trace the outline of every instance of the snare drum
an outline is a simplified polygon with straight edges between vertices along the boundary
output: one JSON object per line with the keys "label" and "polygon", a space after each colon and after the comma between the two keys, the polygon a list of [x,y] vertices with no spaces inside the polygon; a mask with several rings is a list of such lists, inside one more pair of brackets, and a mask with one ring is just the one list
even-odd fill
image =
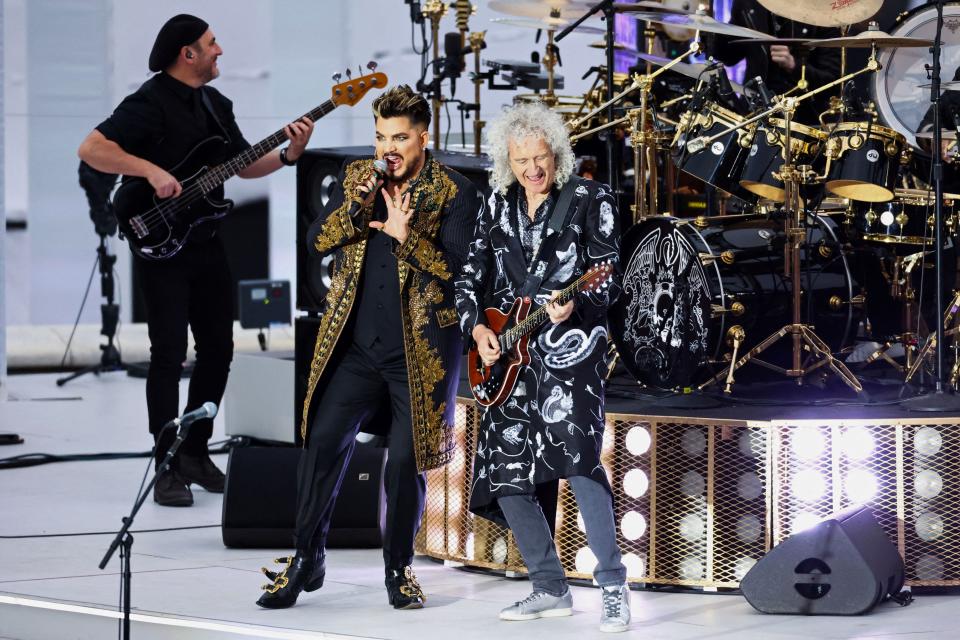
{"label": "snare drum", "polygon": [[830,134],[826,143],[826,189],[838,196],[866,202],[886,202],[894,199],[894,189],[904,155],[905,139],[903,135],[889,128],[870,122],[839,123]]}
{"label": "snare drum", "polygon": [[[764,199],[782,203],[786,197],[782,180],[774,176],[782,167],[784,159],[786,124],[784,119],[770,119],[767,123],[759,126],[756,133],[741,175],[740,186]],[[790,131],[792,158],[792,165],[810,164],[818,153],[821,143],[828,137],[824,131],[791,121]]]}
{"label": "snare drum", "polygon": [[714,141],[698,152],[690,153],[685,143],[700,136],[708,137],[742,123],[745,118],[715,103],[707,103],[701,111],[696,113],[688,111],[681,118],[672,146],[672,158],[677,167],[711,185],[748,201],[754,201],[756,197],[740,188],[740,176],[749,151],[752,128],[731,131]]}

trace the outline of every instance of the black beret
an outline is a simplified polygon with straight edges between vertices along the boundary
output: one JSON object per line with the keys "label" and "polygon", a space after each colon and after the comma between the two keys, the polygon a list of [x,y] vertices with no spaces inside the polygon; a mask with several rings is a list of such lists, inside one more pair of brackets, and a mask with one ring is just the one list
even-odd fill
{"label": "black beret", "polygon": [[179,14],[169,19],[163,26],[158,33],[149,57],[149,69],[153,72],[158,72],[164,70],[174,62],[182,47],[193,43],[199,39],[208,28],[208,23],[197,17],[187,14]]}

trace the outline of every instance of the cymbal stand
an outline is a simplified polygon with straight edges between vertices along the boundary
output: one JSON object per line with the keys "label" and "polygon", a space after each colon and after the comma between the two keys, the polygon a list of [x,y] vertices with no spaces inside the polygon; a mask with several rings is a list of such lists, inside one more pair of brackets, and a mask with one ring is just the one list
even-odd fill
{"label": "cymbal stand", "polygon": [[[909,369],[903,382],[908,383],[924,364],[928,364],[933,358],[937,343],[937,333],[930,333],[924,345],[913,364]],[[960,292],[955,292],[954,296],[943,317],[944,336],[956,336],[960,331],[960,326],[954,326],[960,307]],[[949,379],[950,386],[957,390],[958,377],[960,377],[960,360],[956,356]],[[956,337],[955,340],[955,351],[956,349]]]}
{"label": "cymbal stand", "polygon": [[481,73],[481,59],[480,52],[485,46],[485,31],[476,32],[470,33],[469,38],[470,45],[474,55],[474,72],[473,77],[476,114],[473,125],[474,131],[474,149],[475,155],[479,156],[482,154],[481,150],[482,132],[486,122],[480,118],[481,92],[481,88],[484,82],[484,79]]}
{"label": "cymbal stand", "polygon": [[[784,162],[780,171],[780,179],[784,182],[785,197],[784,204],[786,241],[784,246],[785,274],[790,279],[792,289],[791,322],[765,339],[738,360],[732,361],[728,368],[701,385],[701,389],[724,378],[727,382],[724,392],[729,394],[734,372],[745,364],[751,361],[788,377],[795,378],[802,385],[804,377],[825,366],[829,366],[850,388],[859,393],[862,389],[860,382],[844,364],[833,356],[829,346],[814,332],[813,327],[802,322],[801,312],[802,306],[801,259],[802,248],[806,241],[805,216],[799,190],[800,185],[808,182],[815,174],[810,167],[798,167],[793,164],[791,138],[791,122],[799,98],[787,98],[780,101],[777,109],[782,112],[785,126],[784,139]],[[762,360],[758,356],[782,338],[789,335],[792,343],[792,356],[790,368],[784,368]],[[806,362],[803,357],[803,351],[809,353]]]}
{"label": "cymbal stand", "polygon": [[[427,0],[421,14],[431,22],[431,34],[433,45],[433,60],[437,61],[440,56],[439,45],[439,23],[447,11],[447,5],[440,0]],[[439,89],[436,89],[431,99],[433,126],[433,143],[435,151],[439,151],[441,138],[440,125],[440,109],[442,102]]]}
{"label": "cymbal stand", "polygon": [[[917,349],[917,340],[918,332],[910,331],[914,316],[914,308],[915,292],[911,284],[912,271],[920,262],[924,254],[922,251],[908,256],[895,256],[893,260],[893,269],[890,277],[891,297],[898,302],[901,313],[901,325],[905,331],[893,340],[887,340],[864,360],[861,366],[863,368],[881,359],[900,373],[904,373],[913,368],[915,353]],[[887,353],[898,341],[904,349],[905,364],[902,365]]]}

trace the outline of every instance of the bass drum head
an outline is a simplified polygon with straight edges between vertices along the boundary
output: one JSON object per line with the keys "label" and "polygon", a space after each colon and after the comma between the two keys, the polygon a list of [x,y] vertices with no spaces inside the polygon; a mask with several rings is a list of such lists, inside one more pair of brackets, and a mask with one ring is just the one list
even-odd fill
{"label": "bass drum head", "polygon": [[[927,47],[910,47],[906,48],[883,49],[878,59],[883,68],[872,76],[871,90],[881,118],[886,125],[904,135],[911,146],[918,146],[914,134],[930,106],[930,89],[920,89],[919,85],[929,83],[925,66],[931,63],[931,55]],[[942,32],[941,71],[942,81],[953,80],[960,64],[960,4],[953,2],[944,5],[944,27]],[[924,6],[907,15],[890,33],[895,36],[934,39],[936,32],[937,11],[934,6]]]}

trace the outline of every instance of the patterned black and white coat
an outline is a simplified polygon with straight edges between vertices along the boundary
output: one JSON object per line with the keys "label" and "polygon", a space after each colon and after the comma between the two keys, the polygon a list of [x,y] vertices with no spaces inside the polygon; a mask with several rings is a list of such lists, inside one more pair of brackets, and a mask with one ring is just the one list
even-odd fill
{"label": "patterned black and white coat", "polygon": [[[543,277],[534,299],[533,309],[549,300],[552,292],[564,288],[597,263],[610,260],[616,276],[605,290],[576,295],[573,314],[564,322],[554,325],[548,321],[530,335],[530,365],[522,370],[512,395],[501,405],[486,409],[482,417],[473,469],[470,510],[499,523],[505,522],[496,500],[501,496],[534,493],[536,484],[577,475],[590,476],[610,488],[600,458],[604,426],[604,380],[608,339],[607,310],[619,291],[619,218],[609,186],[582,179],[566,212],[566,218],[555,242],[542,237],[545,248],[534,265],[528,265],[520,235],[518,197],[526,197],[516,182],[504,194],[494,193],[476,226],[470,252],[455,283],[455,300],[466,342],[473,345],[472,330],[483,321],[483,309],[493,307],[505,314],[520,294],[530,269]],[[543,234],[549,233],[549,224],[543,223]]]}

